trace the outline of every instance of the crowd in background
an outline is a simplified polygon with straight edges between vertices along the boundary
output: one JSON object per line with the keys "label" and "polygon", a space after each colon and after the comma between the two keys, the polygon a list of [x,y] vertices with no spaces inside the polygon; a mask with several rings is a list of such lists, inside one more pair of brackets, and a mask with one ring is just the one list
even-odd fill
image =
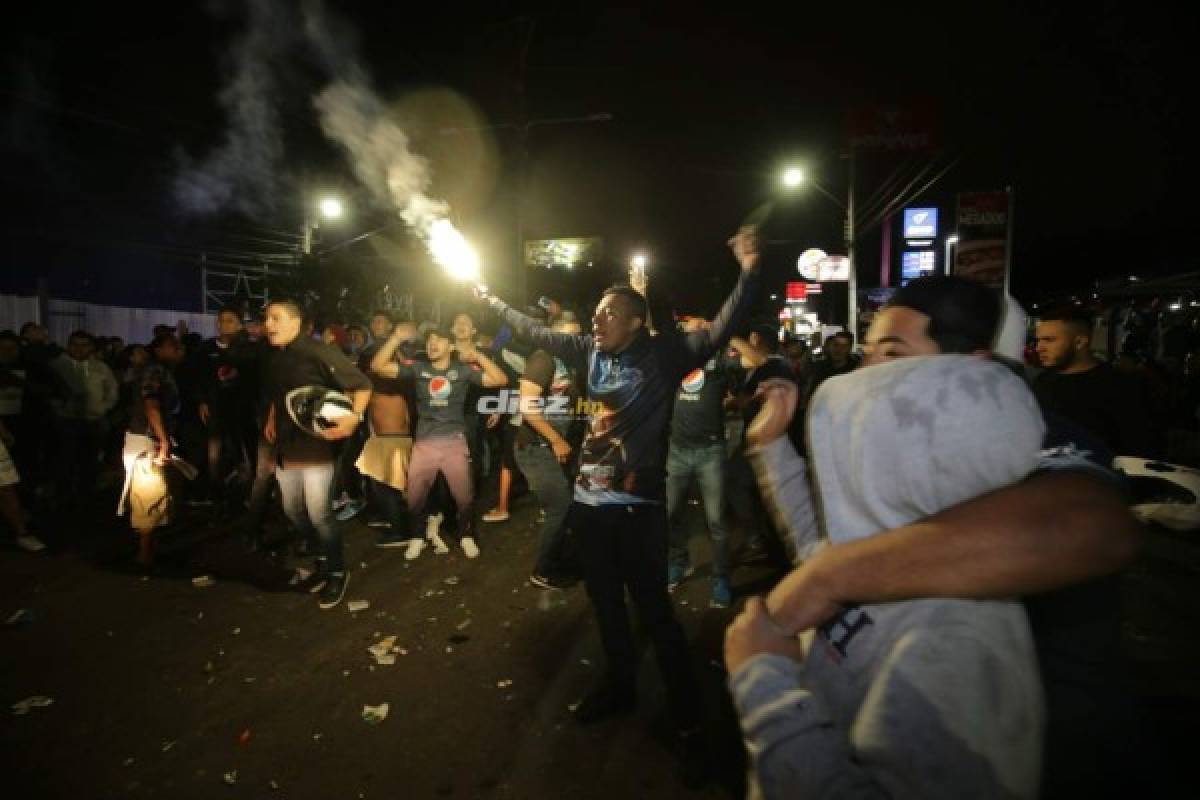
{"label": "crowd in background", "polygon": [[[611,672],[632,657],[611,614],[626,599],[602,596],[601,586],[627,586],[652,635],[684,737],[696,721],[693,690],[683,681],[672,614],[623,562],[610,574],[600,571],[589,509],[626,508],[631,515],[662,503],[665,568],[654,578],[668,593],[695,574],[684,512],[694,495],[703,506],[712,552],[710,606],[728,609],[737,595],[732,573],[742,564],[767,564],[782,581],[765,603],[754,599],[730,629],[726,657],[760,791],[786,796],[794,780],[821,791],[887,782],[872,771],[909,751],[905,738],[931,743],[922,760],[970,765],[943,776],[952,790],[991,784],[1018,796],[1036,795],[1040,773],[1052,774],[1059,797],[1080,763],[1110,744],[1111,718],[1097,724],[1093,743],[1079,740],[1097,709],[1051,688],[1059,675],[1043,630],[1071,637],[1071,614],[1113,616],[1107,600],[1087,599],[1080,605],[1035,602],[1128,562],[1081,543],[1077,570],[1040,568],[996,551],[975,563],[995,564],[997,577],[946,589],[914,562],[912,588],[830,598],[823,616],[808,618],[795,611],[818,564],[855,549],[851,541],[944,515],[1037,472],[1107,471],[1115,455],[1132,455],[1196,464],[1200,405],[1199,346],[1179,344],[1159,363],[1131,341],[1110,364],[1095,357],[1093,319],[1075,309],[1043,313],[1031,333],[1027,365],[984,359],[999,320],[988,299],[937,279],[922,279],[899,293],[860,343],[844,331],[817,342],[782,337],[772,321],[654,315],[644,286],[610,288],[592,316],[589,337],[576,313],[552,301],[517,311],[497,302],[438,321],[403,320],[382,309],[361,320],[318,321],[293,302],[279,299],[253,315],[233,307],[221,310],[215,339],[159,325],[145,344],[75,332],[61,348],[35,323],[0,335],[0,501],[16,544],[34,553],[54,544],[63,515],[118,496],[137,536],[130,549],[143,569],[154,569],[156,539],[187,517],[235,540],[248,556],[276,566],[279,587],[319,594],[322,609],[341,603],[349,576],[342,557],[341,524],[358,516],[378,532],[377,546],[402,548],[408,561],[457,546],[470,559],[488,550],[479,528],[506,524],[513,500],[530,493],[540,508],[537,556],[528,580],[542,589],[564,589],[585,580],[610,662],[610,681],[586,699],[576,717],[589,723],[633,706],[632,673]],[[942,624],[972,626],[1007,643],[1000,667],[1017,682],[996,690],[1016,710],[1002,722],[1028,735],[1024,743],[961,728],[960,711],[883,668],[901,645],[882,636],[925,636]],[[688,368],[659,402],[665,433],[659,490],[652,465],[623,468],[624,449],[657,445],[603,438],[621,424],[622,354],[643,342],[684,342]],[[795,634],[814,627],[837,662],[898,706],[871,709],[862,696],[843,696],[829,665],[801,677]],[[928,606],[896,612],[869,603],[945,596],[1026,598],[1026,605]],[[917,675],[916,681],[964,680],[967,707],[979,699],[971,642],[946,657],[955,674]],[[1102,530],[1124,526],[1105,489],[1069,507],[1099,516],[1080,521]],[[867,624],[878,629],[868,665],[854,665],[846,647]],[[314,558],[313,569],[281,567],[280,550]],[[1004,514],[1037,507],[1044,495],[1029,488]],[[626,332],[632,345],[613,346],[622,317],[640,321]],[[597,439],[623,451],[617,464],[597,452]],[[812,736],[833,726],[846,738],[838,744]],[[1044,755],[1039,734],[1043,712],[1051,721]],[[882,413],[894,427],[858,428]],[[268,519],[286,519],[285,535],[273,535]],[[1064,528],[1046,511],[1040,531]],[[996,449],[1016,456],[1002,464],[986,455]],[[974,426],[952,424],[972,406]],[[1032,698],[1046,684],[1047,708]],[[630,406],[648,402],[639,388]],[[954,443],[934,435],[957,430]]]}

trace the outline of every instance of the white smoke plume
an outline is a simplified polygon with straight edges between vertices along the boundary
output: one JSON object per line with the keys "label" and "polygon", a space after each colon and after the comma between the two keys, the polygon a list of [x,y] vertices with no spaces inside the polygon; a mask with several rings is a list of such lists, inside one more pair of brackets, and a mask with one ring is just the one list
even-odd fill
{"label": "white smoke plume", "polygon": [[369,190],[377,201],[397,210],[404,221],[425,239],[435,220],[446,216],[448,209],[443,202],[429,198],[425,193],[430,183],[428,161],[410,151],[408,135],[388,117],[378,98],[366,86],[349,84],[338,81],[325,89],[314,99],[324,133],[344,149],[360,183]]}
{"label": "white smoke plume", "polygon": [[181,166],[172,184],[173,195],[185,211],[198,214],[210,214],[230,207],[251,216],[260,216],[274,209],[283,181],[281,175],[284,151],[277,99],[280,87],[274,69],[292,43],[287,33],[293,24],[287,9],[276,0],[248,0],[246,31],[233,47],[229,57],[229,78],[218,98],[228,118],[228,128],[218,148],[197,162],[181,151],[178,157]]}
{"label": "white smoke plume", "polygon": [[395,210],[420,238],[427,242],[435,235],[435,223],[446,218],[449,210],[446,204],[427,195],[431,180],[429,161],[410,150],[408,135],[388,114],[385,106],[371,87],[369,74],[356,58],[353,32],[326,13],[321,0],[306,0],[303,9],[305,35],[334,80],[314,98],[323,133],[343,149],[360,183],[370,191],[376,202]]}
{"label": "white smoke plume", "polygon": [[252,215],[270,209],[282,183],[281,171],[284,155],[277,99],[280,84],[276,71],[296,38],[288,33],[297,29],[332,81],[312,99],[323,133],[344,151],[356,176],[378,204],[394,210],[427,245],[435,259],[462,277],[478,272],[473,252],[447,219],[449,210],[445,203],[427,195],[432,178],[428,161],[410,150],[409,139],[371,87],[370,75],[358,59],[354,31],[327,12],[321,0],[303,0],[298,20],[281,0],[247,0],[248,30],[233,51],[231,81],[219,96],[231,122],[224,144],[199,164],[187,163],[174,182],[175,195],[185,208],[205,214],[230,206]]}

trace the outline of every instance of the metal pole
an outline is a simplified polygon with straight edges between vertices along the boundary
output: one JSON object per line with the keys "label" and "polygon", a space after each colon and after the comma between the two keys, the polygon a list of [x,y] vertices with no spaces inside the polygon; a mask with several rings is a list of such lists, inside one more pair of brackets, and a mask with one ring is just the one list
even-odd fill
{"label": "metal pole", "polygon": [[1013,233],[1014,195],[1013,186],[1006,187],[1007,199],[1006,232],[1005,265],[1003,291],[1005,296],[1010,295],[1010,281],[1013,252]]}
{"label": "metal pole", "polygon": [[313,239],[312,234],[314,225],[310,215],[307,211],[305,212],[302,245],[302,249],[303,255],[307,256],[311,255]]}
{"label": "metal pole", "polygon": [[516,186],[515,213],[516,243],[516,291],[516,299],[522,309],[527,302],[528,278],[524,257],[523,226],[523,210],[525,186],[525,175],[527,168],[528,151],[527,140],[530,125],[526,124],[520,127],[519,131]]}
{"label": "metal pole", "polygon": [[848,185],[845,226],[844,230],[846,251],[849,269],[848,280],[848,295],[847,308],[848,314],[847,329],[855,338],[855,343],[858,344],[857,317],[857,282],[855,252],[854,188],[855,180],[855,163],[853,145],[849,150]]}

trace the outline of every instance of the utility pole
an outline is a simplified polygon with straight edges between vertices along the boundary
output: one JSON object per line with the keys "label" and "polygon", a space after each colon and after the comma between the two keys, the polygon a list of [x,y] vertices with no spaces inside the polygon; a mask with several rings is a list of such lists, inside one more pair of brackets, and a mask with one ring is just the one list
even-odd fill
{"label": "utility pole", "polygon": [[847,329],[854,337],[856,345],[860,344],[857,327],[857,281],[855,251],[855,221],[854,217],[855,171],[855,161],[853,145],[850,146],[848,157],[848,186],[844,234],[846,253],[849,267],[847,288],[848,292],[848,298],[847,305],[848,317]]}

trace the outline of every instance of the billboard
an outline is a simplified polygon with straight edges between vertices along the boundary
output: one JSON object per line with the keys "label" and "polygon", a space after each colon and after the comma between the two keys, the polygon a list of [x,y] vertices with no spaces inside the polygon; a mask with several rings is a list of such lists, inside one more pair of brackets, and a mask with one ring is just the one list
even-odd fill
{"label": "billboard", "polygon": [[918,250],[914,251],[903,251],[901,265],[901,285],[907,284],[910,280],[935,274],[936,268],[936,252],[932,250]]}
{"label": "billboard", "polygon": [[848,257],[844,256],[828,255],[818,263],[818,282],[845,282],[849,280],[850,261]]}
{"label": "billboard", "polygon": [[903,238],[907,240],[916,239],[933,239],[937,237],[938,223],[938,208],[905,208],[903,214]]}
{"label": "billboard", "polygon": [[958,197],[957,221],[958,237],[953,274],[975,280],[996,289],[1005,287],[1008,269],[1008,229],[1010,218],[1010,195],[1008,191],[960,193]]}
{"label": "billboard", "polygon": [[930,150],[936,148],[940,123],[940,109],[930,101],[915,100],[902,104],[862,106],[851,109],[848,122],[851,145],[855,149],[910,152]]}
{"label": "billboard", "polygon": [[526,268],[565,268],[588,267],[600,260],[603,254],[603,239],[596,237],[575,237],[539,240],[525,240],[524,245],[524,259]]}

